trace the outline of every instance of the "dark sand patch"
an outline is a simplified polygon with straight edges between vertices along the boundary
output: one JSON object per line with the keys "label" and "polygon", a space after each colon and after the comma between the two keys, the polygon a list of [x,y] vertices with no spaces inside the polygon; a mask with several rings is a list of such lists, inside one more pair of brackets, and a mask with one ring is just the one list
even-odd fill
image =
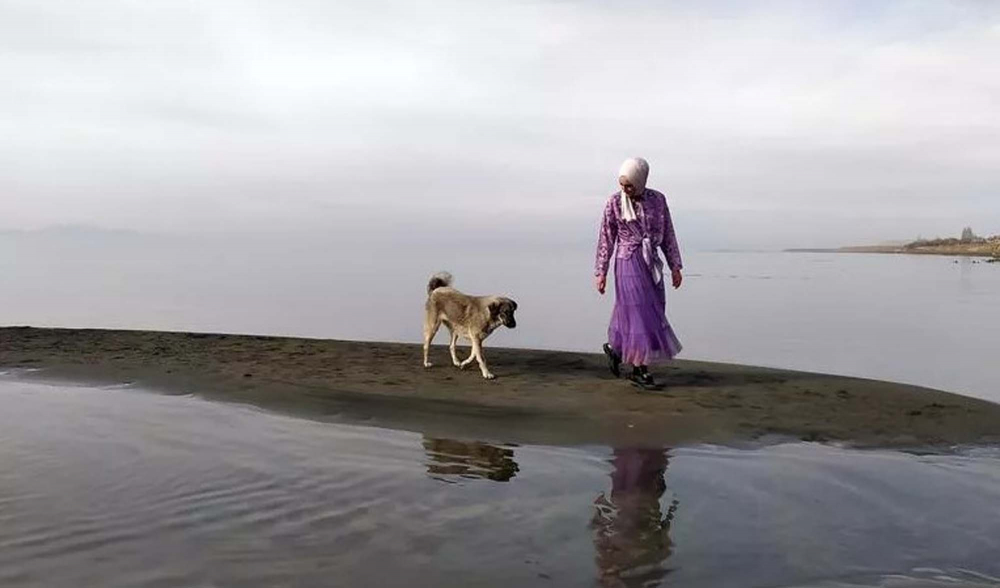
{"label": "dark sand patch", "polygon": [[445,347],[433,349],[434,369],[422,369],[420,349],[416,345],[246,336],[135,331],[0,328],[0,368],[42,368],[34,377],[132,383],[157,390],[249,404],[320,419],[336,419],[419,431],[433,436],[475,438],[505,442],[565,444],[612,443],[667,445],[694,443],[737,443],[774,435],[816,441],[845,442],[861,446],[916,447],[1000,442],[1000,404],[902,384],[734,365],[679,361],[657,372],[668,389],[657,393],[642,393],[608,374],[603,355],[489,348],[485,351],[498,381],[484,381],[475,368],[462,372],[451,366]]}

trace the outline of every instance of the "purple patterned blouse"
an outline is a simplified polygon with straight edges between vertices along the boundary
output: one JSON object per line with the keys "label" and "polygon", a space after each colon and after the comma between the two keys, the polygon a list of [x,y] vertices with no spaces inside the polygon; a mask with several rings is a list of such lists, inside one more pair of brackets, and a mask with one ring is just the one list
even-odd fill
{"label": "purple patterned blouse", "polygon": [[597,248],[595,271],[595,276],[606,276],[610,263],[611,255],[617,246],[617,258],[628,258],[638,250],[641,254],[643,238],[648,237],[653,250],[653,254],[658,256],[657,251],[662,250],[666,258],[668,267],[672,270],[682,270],[682,262],[668,206],[664,195],[656,190],[646,189],[644,195],[635,205],[637,221],[625,222],[621,217],[620,191],[611,196],[605,207],[601,223]]}

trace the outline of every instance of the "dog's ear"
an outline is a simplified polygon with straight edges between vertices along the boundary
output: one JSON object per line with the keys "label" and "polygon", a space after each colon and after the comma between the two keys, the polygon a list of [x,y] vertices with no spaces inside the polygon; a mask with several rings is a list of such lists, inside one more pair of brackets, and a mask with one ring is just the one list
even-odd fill
{"label": "dog's ear", "polygon": [[502,303],[498,301],[493,301],[488,306],[491,320],[495,320],[498,318],[502,305]]}

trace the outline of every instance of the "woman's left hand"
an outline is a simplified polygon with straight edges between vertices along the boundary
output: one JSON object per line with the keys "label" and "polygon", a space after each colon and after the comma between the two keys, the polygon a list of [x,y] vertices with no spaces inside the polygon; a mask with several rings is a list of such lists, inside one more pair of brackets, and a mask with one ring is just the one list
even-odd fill
{"label": "woman's left hand", "polygon": [[673,269],[672,272],[672,284],[675,289],[677,289],[681,287],[683,281],[683,277],[680,269]]}

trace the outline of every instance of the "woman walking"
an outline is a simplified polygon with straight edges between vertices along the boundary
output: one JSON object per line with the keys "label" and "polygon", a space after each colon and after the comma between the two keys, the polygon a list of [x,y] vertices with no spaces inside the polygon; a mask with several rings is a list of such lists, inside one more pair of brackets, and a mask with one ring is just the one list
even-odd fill
{"label": "woman walking", "polygon": [[647,368],[652,362],[673,359],[682,348],[665,315],[666,300],[662,260],[658,251],[663,250],[669,268],[673,287],[680,288],[682,281],[682,263],[665,195],[646,186],[650,166],[644,159],[634,158],[624,162],[620,168],[618,181],[621,189],[608,200],[603,213],[597,249],[595,274],[597,290],[604,295],[611,256],[615,255],[615,304],[608,330],[608,340],[604,347],[612,373],[618,378],[622,362],[633,367],[628,379],[643,389],[658,389]]}

